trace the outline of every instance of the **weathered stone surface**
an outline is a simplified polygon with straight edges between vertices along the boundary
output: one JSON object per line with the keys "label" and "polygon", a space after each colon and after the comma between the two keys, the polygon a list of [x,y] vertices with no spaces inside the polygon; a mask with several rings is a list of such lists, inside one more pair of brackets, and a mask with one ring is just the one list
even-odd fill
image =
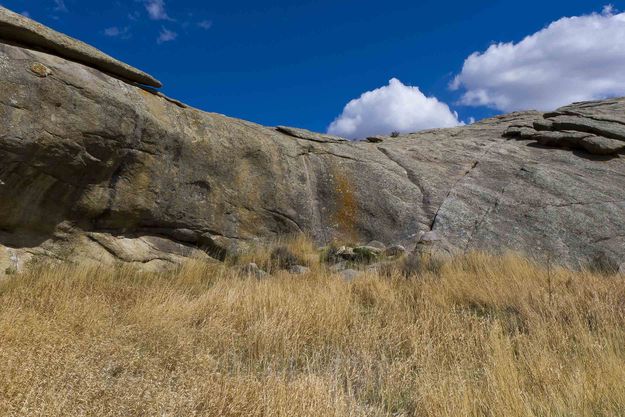
{"label": "weathered stone surface", "polygon": [[346,142],[347,139],[340,137],[332,135],[316,133],[305,129],[290,127],[283,126],[279,126],[275,128],[279,132],[293,137],[311,141],[323,143],[338,142]]}
{"label": "weathered stone surface", "polygon": [[612,155],[625,150],[625,141],[617,140],[594,135],[590,135],[580,140],[580,146],[587,151],[592,154],[599,155]]}
{"label": "weathered stone surface", "polygon": [[544,146],[549,146],[565,148],[581,148],[581,141],[586,138],[593,135],[587,133],[570,131],[538,131],[531,136],[531,138],[536,140],[540,144]]}
{"label": "weathered stone surface", "polygon": [[82,42],[53,30],[24,16],[20,15],[0,6],[0,39],[17,43],[29,47],[35,48],[74,61],[79,62],[92,67],[127,80],[155,87],[162,87],[161,83],[151,76],[122,62],[118,61],[95,48]]}
{"label": "weathered stone surface", "polygon": [[549,118],[552,130],[566,130],[593,133],[597,135],[621,140],[625,140],[625,125],[620,122],[605,120],[597,120],[590,117],[561,115],[557,115]]}
{"label": "weathered stone surface", "polygon": [[[335,138],[289,129],[288,137],[276,129],[176,105],[163,98],[72,60],[9,44],[0,45],[0,246],[27,258],[87,260],[95,262],[131,262],[159,268],[204,253],[216,257],[247,243],[284,234],[306,232],[322,245],[337,241],[367,242],[373,239],[413,247],[425,236],[438,236],[424,245],[449,254],[474,249],[520,251],[537,258],[550,257],[570,266],[581,266],[601,253],[620,262],[625,256],[625,166],[620,151],[608,156],[594,155],[582,147],[567,149],[539,145],[532,141],[505,140],[502,135],[511,125],[530,130],[534,123],[546,119],[538,112],[520,112],[488,119],[465,127],[429,130],[378,143],[343,141]],[[594,131],[582,133],[607,138],[597,132],[614,134],[625,113],[625,98],[567,106],[565,116],[577,118],[565,127],[593,126]],[[30,70],[36,62],[52,71],[42,78]],[[7,264],[7,250],[0,251],[0,265]]]}
{"label": "weathered stone surface", "polygon": [[622,99],[576,103],[546,114],[541,118],[534,120],[531,128],[523,126],[510,126],[504,133],[504,137],[515,137],[521,139],[533,139],[543,146],[565,148],[582,150],[594,155],[616,155],[625,151],[625,121]]}

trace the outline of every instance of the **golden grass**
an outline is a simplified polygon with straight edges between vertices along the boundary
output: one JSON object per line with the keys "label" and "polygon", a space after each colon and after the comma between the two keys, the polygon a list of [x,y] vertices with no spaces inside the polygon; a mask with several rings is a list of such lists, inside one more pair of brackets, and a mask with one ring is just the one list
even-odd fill
{"label": "golden grass", "polygon": [[191,264],[173,274],[142,274],[127,268],[117,270],[59,267],[13,276],[0,284],[0,416],[616,416],[625,415],[625,283],[624,279],[558,269],[547,271],[519,257],[472,254],[451,260],[439,272],[406,279],[397,275],[382,277],[371,274],[347,283],[316,264],[312,273],[301,277],[280,273],[263,280],[239,276],[235,268],[225,265]]}

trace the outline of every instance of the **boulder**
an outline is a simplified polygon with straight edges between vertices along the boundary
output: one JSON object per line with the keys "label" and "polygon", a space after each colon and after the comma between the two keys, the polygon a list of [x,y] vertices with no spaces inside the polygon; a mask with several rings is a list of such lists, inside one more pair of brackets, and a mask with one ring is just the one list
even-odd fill
{"label": "boulder", "polygon": [[383,250],[376,247],[368,246],[358,246],[353,248],[353,252],[355,253],[355,260],[362,262],[370,262],[379,257],[383,252]]}
{"label": "boulder", "polygon": [[580,140],[580,145],[583,149],[592,154],[599,155],[612,155],[620,152],[625,150],[625,141],[618,140],[594,135],[590,135]]}
{"label": "boulder", "polygon": [[357,256],[353,248],[345,246],[340,246],[342,247],[337,248],[335,252],[336,256],[337,256],[341,259],[349,261],[353,261],[355,260]]}
{"label": "boulder", "polygon": [[260,268],[258,266],[256,263],[249,263],[241,268],[241,273],[244,275],[251,277],[259,278],[263,278],[267,276],[266,272]]}
{"label": "boulder", "polygon": [[384,251],[384,255],[388,257],[395,257],[404,255],[407,251],[405,247],[401,245],[393,245],[389,247]]}

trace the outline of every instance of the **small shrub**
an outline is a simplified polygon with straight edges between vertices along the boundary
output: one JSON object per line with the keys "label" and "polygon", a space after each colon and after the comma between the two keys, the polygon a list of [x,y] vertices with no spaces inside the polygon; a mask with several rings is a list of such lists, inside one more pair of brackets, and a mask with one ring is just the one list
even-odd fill
{"label": "small shrub", "polygon": [[398,137],[400,136],[400,132],[398,131],[393,131],[390,136],[394,138]]}

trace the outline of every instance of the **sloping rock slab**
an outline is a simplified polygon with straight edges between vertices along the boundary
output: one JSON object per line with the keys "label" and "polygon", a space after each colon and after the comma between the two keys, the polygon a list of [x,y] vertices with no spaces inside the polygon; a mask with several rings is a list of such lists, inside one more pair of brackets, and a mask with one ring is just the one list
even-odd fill
{"label": "sloping rock slab", "polygon": [[45,26],[0,6],[0,39],[17,43],[42,50],[64,58],[84,64],[130,81],[158,88],[162,87],[161,82],[148,74],[115,59],[93,47],[68,36],[55,31]]}
{"label": "sloping rock slab", "polygon": [[338,136],[322,134],[303,129],[283,126],[279,126],[275,128],[279,132],[293,137],[322,143],[333,142],[347,142],[347,139]]}

